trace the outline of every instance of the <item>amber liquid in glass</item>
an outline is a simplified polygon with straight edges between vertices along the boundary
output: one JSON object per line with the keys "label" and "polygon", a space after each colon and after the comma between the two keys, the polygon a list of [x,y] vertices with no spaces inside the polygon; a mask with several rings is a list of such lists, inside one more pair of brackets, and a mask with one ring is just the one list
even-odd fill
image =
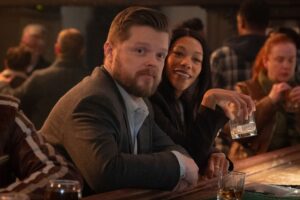
{"label": "amber liquid in glass", "polygon": [[242,198],[243,190],[239,190],[231,188],[222,188],[224,189],[220,189],[218,193],[218,200],[241,200]]}

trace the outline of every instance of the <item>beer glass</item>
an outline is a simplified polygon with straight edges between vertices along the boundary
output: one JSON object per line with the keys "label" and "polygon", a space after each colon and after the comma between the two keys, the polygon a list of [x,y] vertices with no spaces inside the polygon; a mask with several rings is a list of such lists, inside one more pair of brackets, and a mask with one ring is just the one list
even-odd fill
{"label": "beer glass", "polygon": [[241,200],[244,191],[245,177],[246,174],[242,172],[233,171],[223,175],[222,174],[219,176],[218,183],[217,200]]}
{"label": "beer glass", "polygon": [[46,188],[46,190],[44,196],[44,200],[80,200],[81,198],[81,189],[80,184],[78,181],[72,180],[50,180]]}
{"label": "beer glass", "polygon": [[291,100],[290,95],[291,90],[289,90],[285,92],[284,95],[284,102],[283,106],[286,112],[291,113],[295,113],[300,111],[300,106],[298,102],[294,102]]}

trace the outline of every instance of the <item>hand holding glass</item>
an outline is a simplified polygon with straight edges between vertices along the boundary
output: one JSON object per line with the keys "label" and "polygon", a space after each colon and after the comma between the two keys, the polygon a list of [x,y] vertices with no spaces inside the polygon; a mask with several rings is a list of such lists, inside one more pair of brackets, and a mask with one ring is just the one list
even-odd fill
{"label": "hand holding glass", "polygon": [[292,101],[291,96],[291,90],[289,90],[284,93],[284,104],[283,106],[286,112],[291,113],[296,113],[300,111],[300,106],[298,102],[294,101]]}

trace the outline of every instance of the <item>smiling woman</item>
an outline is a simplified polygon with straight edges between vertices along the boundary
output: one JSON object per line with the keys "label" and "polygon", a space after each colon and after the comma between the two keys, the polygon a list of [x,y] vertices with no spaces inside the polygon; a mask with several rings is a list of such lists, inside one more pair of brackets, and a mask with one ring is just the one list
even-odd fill
{"label": "smiling woman", "polygon": [[180,97],[184,91],[193,84],[198,77],[202,69],[203,49],[201,44],[197,40],[192,37],[187,36],[178,39],[171,48],[170,53],[167,60],[166,71],[167,77],[174,87],[176,97]]}
{"label": "smiling woman", "polygon": [[155,114],[155,121],[175,142],[186,148],[198,165],[201,173],[205,174],[209,178],[217,175],[221,169],[226,174],[228,167],[228,162],[223,154],[213,147],[214,140],[218,131],[228,119],[226,116],[226,107],[222,106],[226,102],[236,101],[234,103],[248,104],[251,111],[253,106],[250,99],[245,100],[235,92],[218,89],[210,89],[210,69],[208,59],[209,55],[204,41],[198,32],[184,28],[179,28],[174,30],[171,39],[169,53],[166,59],[161,85],[160,83],[158,90],[151,98]]}
{"label": "smiling woman", "polygon": [[[217,150],[213,148],[213,142],[218,129],[222,127],[227,120],[226,116],[221,112],[214,112],[201,106],[201,101],[205,92],[210,88],[210,70],[206,45],[200,34],[189,29],[179,28],[174,30],[171,39],[169,53],[166,59],[162,80],[157,92],[151,98],[155,114],[155,121],[175,142],[185,147],[196,162],[200,168],[200,172],[203,173],[211,156],[212,161],[211,166],[212,170],[207,175],[211,177],[213,173],[221,169],[227,171],[228,163],[225,158],[224,154],[214,154],[215,156],[210,155]],[[210,117],[218,119],[213,126]],[[202,109],[201,114],[198,113]]]}

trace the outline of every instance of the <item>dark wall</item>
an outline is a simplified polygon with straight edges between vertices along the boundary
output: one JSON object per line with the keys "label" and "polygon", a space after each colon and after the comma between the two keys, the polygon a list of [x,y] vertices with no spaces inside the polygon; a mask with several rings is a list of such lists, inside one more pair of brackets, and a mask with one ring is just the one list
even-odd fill
{"label": "dark wall", "polygon": [[111,22],[116,14],[125,7],[113,7],[107,6],[109,7],[95,7],[94,12],[90,22],[87,25],[87,40],[86,61],[87,65],[89,68],[93,68],[96,66],[103,64],[103,46],[106,40],[107,35]]}

